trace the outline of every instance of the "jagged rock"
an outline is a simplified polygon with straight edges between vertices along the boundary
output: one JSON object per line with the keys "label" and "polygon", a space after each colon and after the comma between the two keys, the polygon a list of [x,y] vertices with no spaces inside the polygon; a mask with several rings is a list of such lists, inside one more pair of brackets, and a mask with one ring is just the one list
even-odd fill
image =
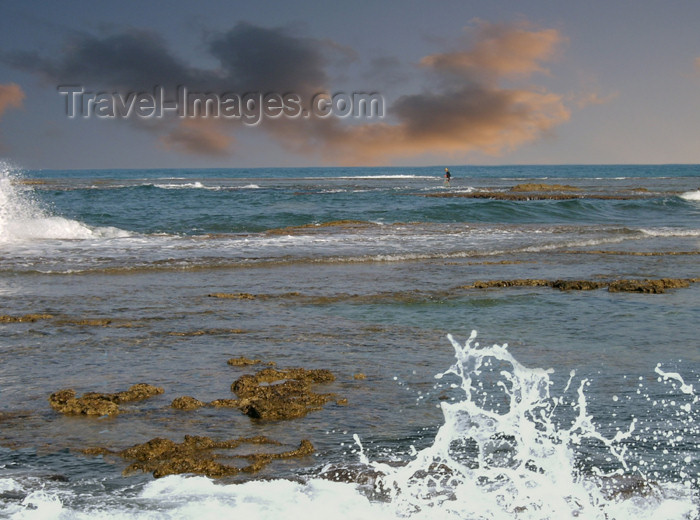
{"label": "jagged rock", "polygon": [[177,398],[172,401],[171,406],[174,408],[187,411],[196,409],[201,407],[206,404],[190,396],[183,396]]}
{"label": "jagged rock", "polygon": [[230,358],[226,363],[233,366],[244,366],[257,365],[262,363],[262,361],[257,359],[250,359],[242,356],[237,358]]}
{"label": "jagged rock", "polygon": [[653,294],[664,293],[666,289],[677,288],[684,288],[699,280],[695,278],[683,279],[668,278],[640,280],[617,280],[609,281],[587,280],[556,280],[552,281],[540,279],[523,279],[501,280],[477,281],[470,285],[459,287],[463,289],[475,289],[535,286],[547,286],[565,291],[574,290],[593,290],[602,288],[607,286],[610,292],[635,292]]}
{"label": "jagged rock", "polygon": [[108,415],[115,415],[119,413],[119,406],[113,401],[97,395],[86,395],[77,399],[74,389],[66,389],[53,393],[49,398],[49,403],[55,410],[68,415],[95,415],[99,416]]}
{"label": "jagged rock", "polygon": [[594,290],[599,289],[608,285],[606,282],[593,281],[585,280],[557,280],[551,283],[551,287],[559,289],[563,291],[576,290]]}
{"label": "jagged rock", "polygon": [[127,391],[125,391],[113,394],[104,394],[114,399],[117,404],[121,403],[145,399],[157,395],[164,393],[164,389],[153,385],[143,383],[139,383],[131,386]]}
{"label": "jagged rock", "polygon": [[320,409],[329,401],[336,397],[332,394],[318,394],[312,391],[311,384],[332,382],[336,379],[330,371],[321,369],[311,370],[296,368],[281,370],[270,368],[266,368],[253,375],[243,375],[232,384],[231,390],[243,400],[240,405],[240,409],[252,418],[277,420],[301,417],[312,411]]}
{"label": "jagged rock", "polygon": [[104,327],[108,326],[112,324],[112,320],[107,318],[101,318],[99,319],[66,319],[60,320],[59,324],[64,325],[92,326]]}
{"label": "jagged rock", "polygon": [[[280,443],[263,436],[235,439],[224,441],[215,441],[208,437],[186,435],[182,443],[176,443],[168,439],[154,438],[142,444],[121,451],[119,455],[134,462],[124,471],[128,473],[137,470],[151,472],[157,478],[172,474],[189,473],[201,474],[213,478],[236,475],[241,472],[253,473],[260,470],[273,460],[307,456],[314,452],[314,448],[310,441],[303,439],[297,449],[279,453],[223,454],[221,450],[233,450],[244,444],[263,445],[280,445]],[[249,464],[242,467],[222,463],[214,459],[223,457],[233,459],[247,459]]]}
{"label": "jagged rock", "polygon": [[248,402],[246,400],[234,399],[217,399],[208,403],[207,402],[207,406],[218,408],[239,408]]}
{"label": "jagged rock", "polygon": [[248,293],[244,293],[212,293],[207,296],[211,297],[225,299],[253,300],[257,297],[252,294]]}
{"label": "jagged rock", "polygon": [[0,315],[0,323],[6,323],[35,322],[41,320],[50,319],[54,316],[50,314],[24,314],[26,315],[18,316]]}
{"label": "jagged rock", "polygon": [[549,286],[551,282],[541,279],[513,279],[511,280],[501,280],[477,281],[471,286],[467,286],[464,288],[479,288],[506,287]]}
{"label": "jagged rock", "polygon": [[88,392],[78,399],[74,390],[70,389],[61,390],[50,395],[49,402],[54,409],[62,413],[70,415],[117,415],[120,411],[118,404],[143,399],[163,393],[164,389],[147,384],[141,383],[133,385],[126,391],[110,394],[106,393]]}
{"label": "jagged rock", "polygon": [[664,293],[666,289],[677,288],[684,288],[690,286],[690,280],[663,278],[655,280],[618,280],[610,283],[607,289],[611,292],[634,292],[654,294],[659,294]]}

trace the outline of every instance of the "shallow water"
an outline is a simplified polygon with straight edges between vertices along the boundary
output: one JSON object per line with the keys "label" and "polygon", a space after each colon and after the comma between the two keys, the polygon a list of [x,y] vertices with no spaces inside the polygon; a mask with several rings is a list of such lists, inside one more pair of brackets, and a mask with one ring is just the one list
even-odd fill
{"label": "shallow water", "polygon": [[[3,516],[178,518],[250,514],[254,518],[305,517],[368,518],[556,518],[566,509],[585,518],[694,518],[698,516],[698,393],[700,385],[699,283],[657,294],[563,291],[549,287],[466,288],[479,280],[697,278],[700,247],[700,206],[693,196],[700,171],[696,166],[613,166],[454,168],[452,185],[444,187],[437,168],[377,169],[166,170],[22,172],[5,164],[0,183],[0,291],[4,316],[52,315],[33,322],[0,322],[0,445],[0,505]],[[210,482],[206,477],[176,476],[155,480],[149,475],[120,476],[127,463],[117,456],[82,456],[80,448],[103,446],[117,451],[158,436],[180,442],[185,434],[227,439],[264,434],[292,449],[307,437],[317,449],[312,457],[275,461],[257,474]],[[318,389],[348,399],[292,421],[254,421],[235,409],[173,410],[171,400],[187,394],[203,401],[232,397],[231,382],[256,367],[231,367],[225,361],[240,356],[276,362],[279,367],[329,368],[337,380]],[[49,407],[48,396],[57,390],[117,392],[141,381],[162,386],[163,395],[126,405],[123,415],[97,418],[62,416]],[[518,401],[525,417],[536,418],[529,437],[498,416],[496,438],[522,440],[498,450],[502,458],[479,460],[476,435],[489,429],[479,411],[510,399],[513,383],[538,376],[542,402]],[[429,194],[509,193],[510,187],[527,182],[570,185],[582,199],[502,200],[425,196]],[[474,328],[482,346],[509,343],[481,375],[435,379],[462,357],[460,366],[474,368],[481,351],[454,348],[446,337],[449,332],[463,348]],[[215,298],[215,293],[248,293],[250,299]],[[585,409],[591,427],[572,428]],[[552,452],[530,453],[553,441]],[[628,490],[617,496],[606,488]]]}

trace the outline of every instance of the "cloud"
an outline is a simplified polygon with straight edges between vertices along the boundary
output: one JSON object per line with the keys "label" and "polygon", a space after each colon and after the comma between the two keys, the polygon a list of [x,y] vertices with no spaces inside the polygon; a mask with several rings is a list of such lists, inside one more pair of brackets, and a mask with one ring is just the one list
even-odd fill
{"label": "cloud", "polygon": [[0,84],[0,117],[7,109],[14,108],[21,108],[25,95],[20,86],[13,83],[7,84]]}
{"label": "cloud", "polygon": [[210,53],[220,61],[224,73],[221,83],[239,92],[295,92],[303,96],[317,92],[328,81],[324,70],[325,60],[322,50],[329,44],[316,40],[292,36],[283,29],[268,29],[245,23],[239,23],[231,30],[211,40],[209,47]]}
{"label": "cloud", "polygon": [[61,55],[55,59],[47,58],[34,52],[7,52],[2,55],[3,61],[18,69],[37,74],[47,83],[53,83],[53,86],[64,84],[81,85],[91,88],[102,88],[120,90],[152,89],[155,85],[184,83],[189,84],[198,82],[197,71],[188,67],[170,53],[164,41],[155,33],[142,30],[130,30],[123,33],[100,37],[84,34],[72,37],[61,50]]}
{"label": "cloud", "polygon": [[547,69],[543,66],[543,62],[553,59],[561,46],[566,40],[556,29],[533,30],[525,23],[511,24],[492,24],[482,21],[476,21],[476,28],[467,28],[470,48],[444,53],[426,56],[420,61],[421,65],[432,68],[443,73],[447,73],[467,79],[473,79],[478,82],[495,81],[506,78],[530,77],[534,72],[547,73]]}
{"label": "cloud", "polygon": [[387,110],[393,121],[388,122],[342,125],[338,120],[308,121],[303,133],[288,126],[271,130],[279,139],[295,151],[312,154],[315,149],[326,161],[347,164],[372,164],[430,153],[463,155],[473,151],[494,155],[514,150],[525,143],[533,141],[570,118],[570,112],[562,95],[534,86],[504,86],[515,78],[528,78],[534,74],[547,72],[543,64],[554,57],[564,38],[555,30],[528,30],[521,24],[495,26],[480,21],[468,48],[428,56],[420,61],[430,83],[440,85],[439,89],[400,96]]}
{"label": "cloud", "polygon": [[694,60],[694,64],[697,71],[700,72],[700,57],[699,57]]}
{"label": "cloud", "polygon": [[[6,110],[14,108],[15,109],[21,108],[25,97],[24,93],[19,85],[12,83],[7,84],[0,84],[0,119]],[[0,151],[4,151],[6,149],[0,141]]]}
{"label": "cloud", "polygon": [[33,52],[7,52],[0,54],[0,59],[15,68],[36,74],[49,84],[82,85],[89,89],[101,89],[129,92],[136,90],[152,90],[154,86],[174,87],[182,84],[192,89],[212,90],[219,93],[227,91],[247,92],[252,91],[294,91],[302,95],[319,89],[326,81],[324,52],[333,46],[326,42],[291,35],[283,28],[264,28],[245,23],[239,23],[230,30],[210,38],[206,43],[206,51],[220,63],[220,67],[212,70],[197,68],[186,63],[171,52],[162,38],[150,30],[129,30],[121,33],[99,37],[86,34],[72,37],[64,47],[57,58],[47,58]]}
{"label": "cloud", "polygon": [[230,154],[234,138],[222,130],[219,120],[203,119],[184,119],[179,122],[176,127],[160,138],[160,144],[166,149],[183,153],[208,156],[226,156]]}
{"label": "cloud", "polygon": [[[507,152],[536,139],[571,117],[563,96],[531,83],[533,76],[550,74],[546,65],[556,58],[567,39],[557,30],[534,28],[524,23],[494,24],[478,21],[467,27],[458,47],[423,57],[418,63],[419,79],[434,88],[420,92],[394,93],[392,105],[385,107],[386,118],[379,120],[304,117],[264,119],[258,128],[294,153],[305,154],[333,164],[376,164],[427,153],[464,155],[475,151],[495,155]],[[219,65],[209,70],[191,65],[173,54],[164,40],[153,32],[133,30],[101,37],[82,35],[73,37],[56,57],[14,52],[0,54],[5,63],[33,73],[53,84],[85,84],[86,88],[128,91],[185,85],[190,89],[221,94],[255,92],[296,93],[306,102],[317,92],[334,92],[329,71],[335,63],[348,63],[356,59],[354,52],[331,41],[302,37],[284,28],[267,28],[240,22],[227,31],[208,36],[204,49]],[[158,134],[158,143],[169,150],[201,155],[221,156],[235,152],[233,133],[247,130],[240,120],[171,119],[140,125]],[[386,57],[382,61],[392,65],[391,75],[400,78],[399,62]]]}

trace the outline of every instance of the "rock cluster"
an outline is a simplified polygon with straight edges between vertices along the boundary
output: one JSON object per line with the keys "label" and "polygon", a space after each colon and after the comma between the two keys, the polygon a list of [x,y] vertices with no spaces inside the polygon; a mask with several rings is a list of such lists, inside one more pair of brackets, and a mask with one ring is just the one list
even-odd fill
{"label": "rock cluster", "polygon": [[241,400],[239,407],[246,415],[258,419],[270,419],[277,420],[301,417],[314,410],[318,410],[335,397],[333,394],[322,394],[316,393],[311,389],[312,384],[327,383],[335,380],[334,376],[330,371],[322,369],[311,370],[300,368],[296,368],[280,370],[272,368],[266,368],[253,375],[243,375],[232,384],[231,389]]}
{"label": "rock cluster", "polygon": [[[311,411],[319,410],[328,402],[335,399],[338,404],[347,404],[341,399],[337,399],[334,393],[315,393],[311,385],[333,382],[336,378],[330,371],[323,369],[307,369],[301,368],[277,369],[269,367],[252,374],[241,375],[231,386],[231,391],[237,395],[239,399],[219,399],[206,403],[189,396],[178,397],[172,403],[172,407],[183,410],[191,410],[204,406],[223,408],[237,408],[253,419],[272,420],[284,420],[302,417]],[[245,358],[234,358],[229,364],[241,366],[254,365],[262,362]]]}
{"label": "rock cluster", "polygon": [[[181,443],[159,437],[118,452],[103,448],[84,448],[83,453],[93,455],[115,454],[131,462],[124,472],[140,471],[151,472],[156,478],[172,474],[193,473],[215,478],[259,471],[273,460],[307,456],[315,451],[309,439],[302,440],[298,448],[287,451],[262,452],[258,449],[248,455],[232,452],[242,445],[261,445],[282,446],[278,442],[262,436],[219,441],[207,437],[186,435]],[[180,410],[193,410],[203,406],[236,408],[254,419],[282,420],[302,417],[311,411],[320,409],[329,401],[335,399],[338,406],[348,404],[346,399],[338,399],[333,395],[313,392],[313,385],[335,381],[335,377],[329,370],[296,368],[282,369],[271,368],[272,362],[266,367],[253,374],[242,375],[231,386],[231,390],[237,395],[238,399],[220,399],[206,403],[190,396],[182,396],[173,400],[171,406]],[[73,415],[114,415],[120,413],[119,404],[163,393],[163,389],[148,384],[139,384],[119,393],[103,393],[91,392],[77,398],[74,390],[68,389],[52,393],[48,400],[53,408],[63,413]],[[228,364],[234,366],[253,366],[263,364],[261,360],[240,357],[229,359]],[[248,464],[234,464],[233,460],[246,460]]]}

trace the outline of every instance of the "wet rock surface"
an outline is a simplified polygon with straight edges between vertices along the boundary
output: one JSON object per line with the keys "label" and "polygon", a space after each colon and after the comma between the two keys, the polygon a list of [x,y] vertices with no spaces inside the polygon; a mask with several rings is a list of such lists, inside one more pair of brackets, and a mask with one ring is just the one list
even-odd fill
{"label": "wet rock surface", "polygon": [[[306,457],[316,451],[311,442],[304,438],[296,449],[281,451],[281,443],[264,436],[246,437],[222,441],[200,436],[186,435],[180,443],[159,436],[143,443],[120,451],[114,451],[106,447],[91,447],[80,450],[85,455],[117,456],[130,462],[123,474],[137,471],[150,472],[157,478],[173,474],[198,474],[214,478],[235,476],[241,473],[255,473],[275,460]],[[334,400],[338,406],[347,405],[347,399],[339,399],[332,393],[323,394],[314,392],[312,386],[332,382],[336,379],[330,370],[297,368],[279,369],[269,366],[254,373],[241,375],[230,387],[237,395],[237,399],[218,399],[207,403],[190,396],[177,397],[171,403],[171,408],[182,411],[191,411],[202,407],[223,408],[236,408],[254,419],[281,420],[303,417],[311,411],[319,410],[328,402]],[[59,390],[49,397],[50,404],[57,411],[69,415],[111,416],[121,413],[120,404],[163,393],[164,389],[146,384],[136,384],[125,391],[114,393],[89,392],[78,398],[72,389]],[[239,367],[261,366],[264,361],[242,357],[228,359],[228,365]],[[251,447],[246,454],[245,446]]]}
{"label": "wet rock surface", "polygon": [[[263,364],[263,361],[258,359],[250,359],[242,356],[237,358],[230,358],[227,362],[228,365],[235,366],[250,366]],[[268,362],[264,364],[266,364],[269,366],[274,366],[277,364],[274,362]]]}
{"label": "wet rock surface", "polygon": [[689,286],[692,280],[684,279],[677,279],[664,278],[655,280],[629,280],[625,279],[612,282],[609,284],[608,289],[611,292],[632,292],[656,294],[664,293],[667,289],[684,288]]}
{"label": "wet rock surface", "polygon": [[211,293],[207,296],[214,298],[226,299],[247,300],[252,300],[257,299],[255,295],[248,293],[226,293],[219,292],[215,293]]}
{"label": "wet rock surface", "polygon": [[[118,452],[113,452],[104,448],[91,448],[82,451],[86,454],[94,455],[116,454],[132,463],[124,470],[124,475],[137,471],[150,472],[156,478],[174,474],[190,473],[203,475],[213,478],[232,476],[242,473],[253,473],[261,470],[274,460],[305,457],[313,453],[315,449],[310,441],[303,439],[297,449],[280,452],[261,452],[257,450],[253,453],[241,454],[235,451],[243,445],[257,445],[282,446],[278,442],[263,436],[250,437],[221,441],[217,441],[208,437],[186,435],[181,443],[159,437]],[[234,461],[241,460],[248,462],[243,465],[222,462]]]}
{"label": "wet rock surface", "polygon": [[92,416],[115,415],[121,412],[118,404],[145,399],[164,392],[163,388],[143,383],[132,385],[128,390],[116,393],[107,393],[89,392],[80,397],[76,397],[75,391],[71,389],[64,389],[49,395],[49,403],[54,410],[69,415],[87,415]]}
{"label": "wet rock surface", "polygon": [[609,281],[591,280],[559,280],[523,279],[477,281],[472,284],[460,287],[464,289],[480,289],[514,287],[551,287],[562,291],[587,290],[594,290],[607,287],[609,292],[631,292],[651,294],[663,294],[667,289],[686,288],[699,280],[695,278],[681,279],[675,278],[663,278],[659,279],[631,280],[626,279]]}
{"label": "wet rock surface", "polygon": [[50,314],[45,314],[34,313],[30,314],[26,314],[21,316],[0,315],[0,323],[23,323],[28,322],[32,323],[41,320],[45,320],[53,318],[54,316]]}
{"label": "wet rock surface", "polygon": [[557,184],[535,183],[522,183],[514,186],[510,188],[510,191],[515,192],[523,192],[546,191],[580,191],[580,188],[568,185]]}
{"label": "wet rock surface", "polygon": [[172,401],[171,406],[174,408],[182,410],[193,410],[201,407],[206,404],[200,401],[193,397],[189,396],[183,396],[177,398]]}
{"label": "wet rock surface", "polygon": [[243,375],[232,384],[231,389],[241,400],[239,408],[248,416],[257,419],[279,420],[296,418],[305,416],[308,412],[321,409],[325,404],[335,398],[335,394],[318,394],[311,389],[312,385],[331,382],[335,380],[335,376],[329,371],[324,369],[311,369],[295,368],[282,370],[271,368],[266,368],[253,375]]}

